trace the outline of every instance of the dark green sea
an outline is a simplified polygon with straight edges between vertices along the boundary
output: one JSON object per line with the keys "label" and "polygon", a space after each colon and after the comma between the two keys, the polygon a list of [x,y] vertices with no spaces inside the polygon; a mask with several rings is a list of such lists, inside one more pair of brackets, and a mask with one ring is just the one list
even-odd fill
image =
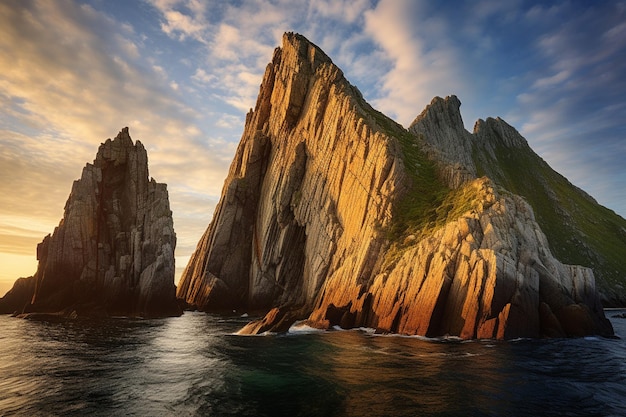
{"label": "dark green sea", "polygon": [[313,332],[303,328],[285,335],[239,336],[234,334],[249,318],[186,313],[182,317],[152,320],[117,319],[52,322],[23,320],[0,315],[0,415],[5,416],[318,416],[626,416],[626,319],[611,318],[618,312],[606,311],[621,339],[601,338],[463,342],[458,340],[376,335],[366,330]]}

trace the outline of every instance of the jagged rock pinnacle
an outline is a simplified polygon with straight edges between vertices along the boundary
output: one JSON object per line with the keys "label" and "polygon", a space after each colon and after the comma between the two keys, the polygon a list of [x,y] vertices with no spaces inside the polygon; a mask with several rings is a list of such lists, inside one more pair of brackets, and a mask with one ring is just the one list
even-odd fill
{"label": "jagged rock pinnacle", "polygon": [[38,270],[34,276],[16,286],[0,301],[0,309],[6,312],[59,312],[85,314],[139,315],[145,317],[181,314],[175,298],[174,275],[174,250],[176,242],[166,185],[149,180],[147,154],[139,140],[134,145],[126,126],[114,140],[109,139],[100,146],[93,164],[86,164],[79,180],[75,181],[66,204],[63,218],[52,234],[45,237],[37,248]]}

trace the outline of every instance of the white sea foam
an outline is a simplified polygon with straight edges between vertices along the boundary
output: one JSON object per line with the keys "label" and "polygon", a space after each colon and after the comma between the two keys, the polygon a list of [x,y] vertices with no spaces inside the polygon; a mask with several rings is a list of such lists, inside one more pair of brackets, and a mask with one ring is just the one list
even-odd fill
{"label": "white sea foam", "polygon": [[258,334],[241,333],[241,329],[237,331],[230,334],[234,336],[253,337],[257,337],[274,336],[278,334],[279,333],[274,332],[266,331],[262,333]]}
{"label": "white sea foam", "polygon": [[376,333],[376,329],[374,328],[362,327],[357,328],[359,329],[355,329],[364,333],[370,334],[374,334]]}
{"label": "white sea foam", "polygon": [[528,341],[532,340],[531,338],[519,337],[520,338],[516,338],[508,340],[508,341],[513,343],[520,342]]}
{"label": "white sea foam", "polygon": [[297,321],[288,329],[288,334],[302,334],[321,333],[326,331],[322,329],[315,328],[309,325],[304,321]]}

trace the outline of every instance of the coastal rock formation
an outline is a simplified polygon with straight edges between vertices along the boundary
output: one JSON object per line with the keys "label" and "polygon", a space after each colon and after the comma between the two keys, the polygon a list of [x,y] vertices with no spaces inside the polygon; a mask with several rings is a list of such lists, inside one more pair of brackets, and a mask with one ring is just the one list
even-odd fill
{"label": "coastal rock formation", "polygon": [[545,236],[535,221],[533,211],[523,198],[504,191],[497,191],[489,179],[481,178],[465,184],[460,192],[472,202],[472,208],[423,239],[396,249],[395,260],[374,277],[373,283],[365,289],[356,283],[348,289],[329,280],[319,306],[309,318],[309,324],[318,327],[337,325],[344,327],[376,327],[379,331],[430,336],[455,335],[464,338],[501,338],[553,336],[580,336],[597,332],[610,335],[611,328],[604,318],[602,307],[596,294],[593,273],[589,268],[562,264],[552,256]]}
{"label": "coastal rock formation", "polygon": [[342,73],[323,52],[298,35],[288,34],[266,70],[255,111],[248,114],[244,132],[213,219],[181,277],[177,295],[188,303],[202,309],[266,309],[279,305],[307,305],[318,296],[321,287],[329,276],[336,275],[350,279],[355,275],[365,277],[370,275],[383,240],[380,235],[390,220],[393,196],[405,184],[399,145],[379,129],[374,130],[372,117],[364,114],[375,112],[361,98],[359,92],[346,81]]}
{"label": "coastal rock formation", "polygon": [[80,180],[75,181],[66,204],[63,218],[52,234],[45,237],[37,247],[38,270],[33,277],[18,280],[12,289],[0,301],[0,312],[48,313],[55,312],[139,316],[147,317],[177,315],[181,313],[175,296],[174,275],[174,250],[176,241],[166,185],[149,178],[147,152],[138,140],[134,145],[125,127],[114,140],[109,139],[100,146],[94,163],[84,166]]}
{"label": "coastal rock formation", "polygon": [[473,135],[464,130],[456,98],[435,99],[409,131],[372,108],[321,50],[298,34],[287,33],[266,70],[255,109],[247,115],[245,129],[213,218],[184,272],[176,295],[189,305],[207,311],[234,310],[269,311],[264,318],[241,329],[242,334],[286,330],[294,321],[306,319],[315,328],[372,326],[380,331],[433,336],[452,335],[468,338],[500,338],[612,334],[611,324],[604,317],[591,269],[561,264],[554,256],[530,205],[521,197],[506,190],[496,179],[482,178],[474,160]]}
{"label": "coastal rock formation", "polygon": [[515,129],[500,118],[481,119],[476,122],[472,133],[465,131],[460,112],[460,102],[454,95],[444,99],[436,97],[424,111],[412,123],[408,130],[423,141],[423,150],[438,164],[439,176],[450,188],[455,188],[467,181],[480,176],[487,176],[500,186],[525,198],[533,208],[537,221],[547,236],[551,248],[557,258],[564,262],[592,267],[598,279],[599,294],[605,306],[626,306],[626,233],[619,232],[626,229],[626,220],[598,204],[593,198],[555,171],[531,149],[526,140]]}

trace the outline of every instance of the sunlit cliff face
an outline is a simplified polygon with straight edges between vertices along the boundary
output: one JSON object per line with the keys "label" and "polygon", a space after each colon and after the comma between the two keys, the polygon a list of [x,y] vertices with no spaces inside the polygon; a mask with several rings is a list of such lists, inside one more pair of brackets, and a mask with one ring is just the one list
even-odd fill
{"label": "sunlit cliff face", "polygon": [[[554,254],[526,196],[527,187],[517,186],[518,173],[496,170],[505,164],[523,167],[522,185],[531,184],[534,194],[552,179],[574,199],[586,201],[591,213],[603,213],[597,204],[548,167],[514,128],[499,118],[479,121],[473,134],[465,131],[459,109],[461,104],[456,96],[435,97],[408,130],[371,107],[321,49],[300,35],[288,31],[265,72],[255,109],[248,113],[244,130],[215,214],[183,274],[177,292],[178,298],[203,311],[268,311],[264,318],[245,325],[240,334],[257,334],[286,331],[293,322],[305,319],[310,326],[325,329],[337,325],[343,328],[371,327],[383,332],[429,336],[455,335],[464,339],[575,336],[613,333],[603,314],[591,268],[564,264]],[[626,220],[607,214],[596,216],[626,227]],[[551,204],[550,192],[543,190],[544,199],[535,202],[538,209]],[[562,224],[566,234],[574,234],[577,223]],[[536,167],[541,178],[533,180],[527,169]],[[621,253],[626,255],[626,246],[618,242]],[[607,252],[601,247],[596,248],[599,257]],[[615,267],[626,269],[620,259]]]}

